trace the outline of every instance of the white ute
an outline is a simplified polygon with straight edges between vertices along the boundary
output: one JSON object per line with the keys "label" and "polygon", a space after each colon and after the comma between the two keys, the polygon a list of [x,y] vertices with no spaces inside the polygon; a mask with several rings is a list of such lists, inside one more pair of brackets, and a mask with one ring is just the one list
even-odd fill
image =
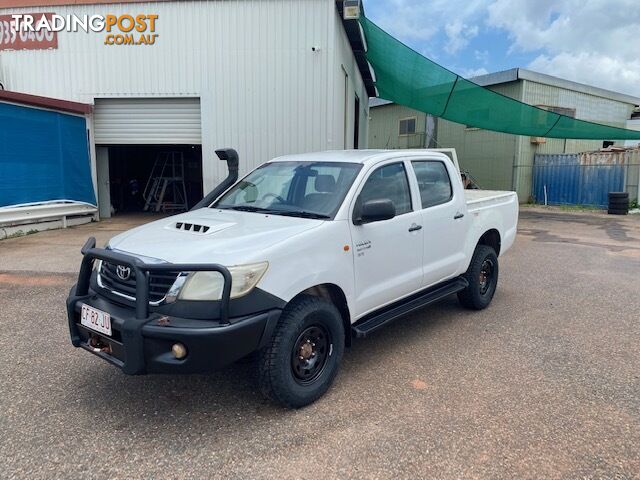
{"label": "white ute", "polygon": [[270,398],[288,407],[301,407],[318,399],[331,385],[347,345],[403,315],[456,292],[463,307],[481,310],[490,304],[498,283],[498,258],[510,248],[517,234],[518,200],[514,192],[465,190],[454,151],[418,150],[375,150],[331,151],[280,157],[265,163],[237,182],[238,156],[233,149],[215,152],[229,164],[230,177],[191,211],[140,226],[113,238],[105,249],[96,248],[93,238],[83,248],[84,257],[78,282],[71,291],[67,304],[72,343],[104,358],[130,374],[204,372],[256,353],[261,389]]}

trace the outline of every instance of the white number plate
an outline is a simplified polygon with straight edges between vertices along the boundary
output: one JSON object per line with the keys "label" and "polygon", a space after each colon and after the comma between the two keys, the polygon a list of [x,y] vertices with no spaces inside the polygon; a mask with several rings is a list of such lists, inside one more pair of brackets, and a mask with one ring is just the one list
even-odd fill
{"label": "white number plate", "polygon": [[81,311],[81,324],[86,327],[109,336],[112,336],[111,322],[110,315],[107,313],[84,304],[83,303]]}

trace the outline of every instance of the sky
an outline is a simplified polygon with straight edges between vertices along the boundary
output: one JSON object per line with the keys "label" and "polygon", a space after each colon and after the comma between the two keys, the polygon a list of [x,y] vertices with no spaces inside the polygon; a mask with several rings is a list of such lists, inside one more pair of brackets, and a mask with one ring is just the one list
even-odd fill
{"label": "sky", "polygon": [[520,67],[640,97],[640,0],[363,0],[366,16],[398,39],[434,61],[467,78],[477,75]]}

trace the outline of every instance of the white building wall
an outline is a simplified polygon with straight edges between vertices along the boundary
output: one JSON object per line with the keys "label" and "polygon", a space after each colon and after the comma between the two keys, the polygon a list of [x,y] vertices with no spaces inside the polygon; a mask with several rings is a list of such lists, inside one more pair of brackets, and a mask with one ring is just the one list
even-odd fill
{"label": "white building wall", "polygon": [[[369,111],[368,102],[369,98],[367,94],[348,40],[339,15],[335,14],[333,18],[333,43],[335,47],[333,64],[342,66],[339,70],[335,70],[334,80],[335,90],[332,96],[336,108],[333,115],[334,126],[340,131],[337,137],[341,143],[332,148],[338,149],[345,148],[349,149],[354,148],[353,144],[355,119],[354,114],[355,94],[359,96],[360,104],[359,135],[359,148],[366,148],[368,143],[368,117]],[[346,116],[344,112],[344,105],[345,71],[347,75],[348,90],[347,88]],[[343,134],[346,129],[346,142]],[[347,129],[343,128],[346,120]]]}
{"label": "white building wall", "polygon": [[154,46],[113,46],[104,44],[105,33],[58,33],[58,50],[6,51],[0,52],[0,80],[8,90],[91,103],[97,98],[123,97],[180,96],[201,97],[204,189],[208,190],[226,175],[225,165],[215,157],[214,150],[223,147],[237,148],[241,158],[241,174],[269,159],[282,154],[344,148],[343,65],[350,76],[348,147],[353,143],[353,94],[358,90],[361,104],[360,147],[367,146],[367,97],[333,0],[217,0],[97,5],[84,5],[18,9],[0,9],[0,14],[52,11],[58,14],[125,14],[151,13],[159,15],[155,29],[159,36]]}
{"label": "white building wall", "polygon": [[[636,130],[640,131],[640,118],[635,118],[637,119],[631,119],[626,122],[626,127],[627,129]],[[627,140],[629,141],[625,141],[624,146],[627,147],[635,147],[640,146],[640,141],[634,140]]]}

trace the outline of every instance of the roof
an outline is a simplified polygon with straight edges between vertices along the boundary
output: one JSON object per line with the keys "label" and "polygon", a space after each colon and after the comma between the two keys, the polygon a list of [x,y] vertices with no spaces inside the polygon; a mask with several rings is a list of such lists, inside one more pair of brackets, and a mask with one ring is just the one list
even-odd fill
{"label": "roof", "polygon": [[373,97],[369,99],[369,107],[372,108],[387,105],[393,104],[393,102],[381,98]]}
{"label": "roof", "polygon": [[41,96],[33,95],[12,91],[0,90],[0,102],[4,101],[7,102],[35,107],[80,114],[88,114],[92,112],[93,106],[89,104],[82,103]]}
{"label": "roof", "polygon": [[427,153],[432,156],[447,156],[443,153],[426,149],[413,150],[407,149],[394,149],[390,150],[378,149],[359,149],[357,150],[332,150],[320,152],[296,154],[281,156],[270,160],[270,162],[283,162],[287,161],[306,162],[332,162],[355,163],[360,163],[364,164],[382,159],[399,158],[414,156],[417,154],[424,155]]}
{"label": "roof", "polygon": [[2,3],[1,8],[8,8],[42,6],[56,6],[79,5],[106,4],[123,3],[147,3],[161,1],[170,1],[168,0],[7,0]]}
{"label": "roof", "polygon": [[633,105],[640,105],[640,98],[629,95],[584,84],[567,80],[557,77],[521,68],[513,68],[513,69],[492,73],[471,78],[470,80],[476,84],[484,87],[522,80],[527,80],[547,85],[592,95]]}

